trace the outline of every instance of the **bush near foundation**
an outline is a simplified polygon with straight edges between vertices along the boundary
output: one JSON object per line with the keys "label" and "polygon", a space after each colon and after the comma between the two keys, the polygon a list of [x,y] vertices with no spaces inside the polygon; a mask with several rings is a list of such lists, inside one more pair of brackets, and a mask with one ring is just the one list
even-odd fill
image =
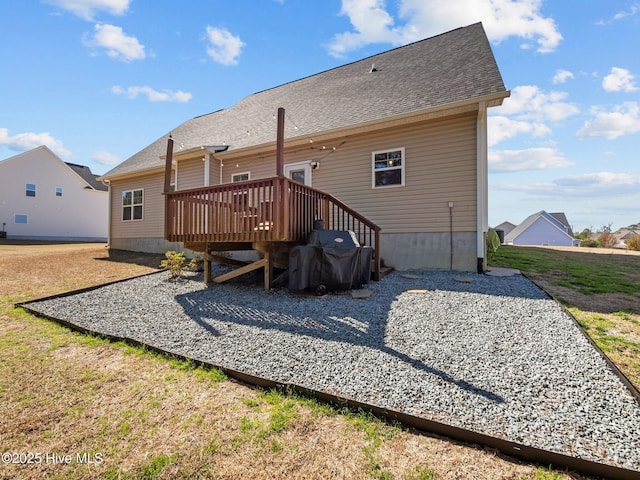
{"label": "bush near foundation", "polygon": [[165,259],[161,261],[160,268],[166,269],[170,271],[173,278],[181,277],[184,272],[195,267],[198,260],[191,260],[188,264],[183,252],[170,251],[165,252]]}

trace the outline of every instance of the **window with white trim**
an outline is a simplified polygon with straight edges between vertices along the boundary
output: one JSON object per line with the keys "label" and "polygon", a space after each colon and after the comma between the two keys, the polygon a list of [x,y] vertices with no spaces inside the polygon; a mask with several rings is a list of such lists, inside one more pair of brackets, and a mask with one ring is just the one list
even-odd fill
{"label": "window with white trim", "polygon": [[25,214],[15,214],[14,217],[14,224],[28,224],[28,216]]}
{"label": "window with white trim", "polygon": [[250,180],[250,172],[244,172],[242,173],[233,174],[232,177],[232,182],[234,183],[239,182],[246,181]]}
{"label": "window with white trim", "polygon": [[63,191],[62,187],[56,187],[55,191],[55,195],[59,197],[62,197],[63,195]]}
{"label": "window with white trim", "polygon": [[37,196],[36,195],[36,185],[34,184],[27,183],[25,187],[26,192],[26,196],[33,197]]}
{"label": "window with white trim", "polygon": [[135,189],[137,190],[123,191],[122,194],[122,220],[124,221],[143,220],[143,189]]}
{"label": "window with white trim", "polygon": [[405,182],[405,149],[403,148],[372,152],[372,188],[380,188],[396,186],[404,186]]}

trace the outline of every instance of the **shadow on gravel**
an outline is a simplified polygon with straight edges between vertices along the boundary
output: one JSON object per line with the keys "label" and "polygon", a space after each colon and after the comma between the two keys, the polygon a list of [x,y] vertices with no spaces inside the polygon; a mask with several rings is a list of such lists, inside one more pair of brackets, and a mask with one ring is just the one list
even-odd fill
{"label": "shadow on gravel", "polygon": [[110,249],[108,253],[108,257],[100,258],[96,258],[96,260],[102,261],[124,263],[146,266],[152,268],[160,269],[160,263],[166,257],[162,254],[157,254]]}
{"label": "shadow on gravel", "polygon": [[[190,318],[210,335],[221,336],[220,330],[214,325],[223,323],[254,327],[266,330],[276,330],[294,335],[306,336],[334,342],[346,342],[352,345],[375,349],[396,358],[414,368],[435,376],[448,383],[495,403],[504,403],[504,399],[498,395],[464,380],[454,378],[446,372],[426,364],[422,361],[385,345],[385,332],[391,305],[407,288],[384,288],[383,281],[376,285],[377,294],[366,302],[374,303],[373,314],[371,307],[360,309],[364,301],[342,296],[334,297],[328,295],[329,303],[315,297],[297,296],[290,292],[273,293],[265,292],[256,287],[247,287],[230,284],[222,285],[212,285],[208,289],[179,295],[175,298],[186,314]],[[450,284],[444,285],[445,289],[477,293],[487,288],[479,285],[458,283],[452,279]],[[278,302],[276,295],[286,296],[286,302]],[[406,283],[411,288],[415,287],[416,281],[412,280]],[[546,294],[540,289],[540,298],[549,299]],[[518,296],[518,292],[512,292],[513,296]]]}

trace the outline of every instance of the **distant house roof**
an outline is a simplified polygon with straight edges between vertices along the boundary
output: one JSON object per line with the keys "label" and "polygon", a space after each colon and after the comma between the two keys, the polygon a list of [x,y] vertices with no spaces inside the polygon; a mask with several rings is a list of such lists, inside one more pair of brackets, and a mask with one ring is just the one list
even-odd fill
{"label": "distant house roof", "polygon": [[[176,147],[188,149],[204,146],[227,146],[228,152],[275,143],[276,123],[274,116],[279,106],[286,109],[285,140],[305,139],[323,132],[327,134],[358,125],[369,125],[408,115],[463,105],[467,102],[486,100],[488,106],[500,104],[509,94],[505,87],[483,27],[478,23],[382,53],[339,67],[250,95],[232,107],[190,119],[171,131]],[[110,178],[161,167],[165,164],[161,158],[166,152],[168,134],[166,134],[107,173],[103,177]]]}
{"label": "distant house roof", "polygon": [[505,235],[505,243],[516,243],[517,239],[528,231],[536,222],[542,218],[555,227],[559,233],[573,240],[574,238],[569,225],[565,213],[556,213],[550,214],[543,210],[533,214],[528,217],[510,232]]}
{"label": "distant house roof", "polygon": [[95,175],[91,172],[90,168],[86,166],[65,162],[65,164],[69,167],[82,178],[85,182],[89,184],[93,189],[101,191],[107,191],[108,187],[98,180],[99,176]]}
{"label": "distant house roof", "polygon": [[575,237],[573,232],[566,216],[565,213],[561,212],[556,212],[558,213],[551,213],[549,214],[561,223],[561,224],[567,228],[567,232],[571,237]]}
{"label": "distant house roof", "polygon": [[54,159],[62,165],[64,165],[77,174],[88,186],[84,188],[89,188],[100,191],[108,191],[108,187],[98,180],[99,176],[93,174],[89,167],[73,163],[65,162],[59,158],[57,154],[53,152],[50,148],[45,145],[41,145],[30,150],[16,155],[4,160],[0,160],[0,164],[5,164],[9,162],[20,161],[20,159],[27,155],[31,155],[32,152],[41,151],[46,152]]}
{"label": "distant house roof", "polygon": [[502,230],[505,234],[505,235],[512,231],[517,226],[514,224],[510,222],[506,221],[505,221],[495,227],[496,230]]}
{"label": "distant house roof", "polygon": [[637,231],[623,229],[620,233],[620,239],[623,240],[628,240],[640,234],[636,232]]}

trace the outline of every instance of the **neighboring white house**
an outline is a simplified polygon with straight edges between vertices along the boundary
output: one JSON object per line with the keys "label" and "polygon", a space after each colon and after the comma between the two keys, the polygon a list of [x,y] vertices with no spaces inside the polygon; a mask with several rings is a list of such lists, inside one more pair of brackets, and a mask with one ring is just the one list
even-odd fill
{"label": "neighboring white house", "polygon": [[41,146],[0,162],[0,231],[6,232],[6,238],[13,239],[82,241],[106,242],[108,235],[108,188],[98,181],[88,167],[64,162],[46,146]]}
{"label": "neighboring white house", "polygon": [[508,245],[538,245],[561,246],[571,246],[578,245],[580,241],[573,237],[573,233],[566,217],[564,213],[548,213],[544,211],[540,211],[530,216],[508,233],[505,234],[504,243]]}

